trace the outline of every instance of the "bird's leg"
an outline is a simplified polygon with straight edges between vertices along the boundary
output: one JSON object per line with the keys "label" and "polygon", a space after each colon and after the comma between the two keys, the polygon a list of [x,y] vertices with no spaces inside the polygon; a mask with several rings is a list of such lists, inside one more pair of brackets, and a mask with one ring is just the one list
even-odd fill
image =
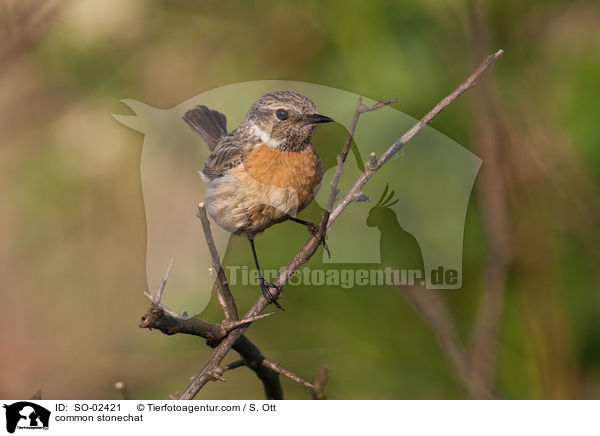
{"label": "bird's leg", "polygon": [[[319,225],[311,222],[307,221],[294,217],[290,217],[290,220],[296,222],[305,226],[313,237],[317,238],[319,230]],[[326,240],[328,235],[324,234],[323,235],[320,242],[321,242],[328,255],[329,258],[331,258],[329,249]]]}
{"label": "bird's leg", "polygon": [[[264,297],[268,302],[273,304],[279,309],[283,311],[284,309],[276,300],[272,295],[270,291],[270,287],[276,287],[276,286],[266,281],[263,277],[261,268],[260,268],[253,239],[249,239],[252,248],[252,252],[259,277],[259,281],[262,293]],[[281,292],[281,288],[276,288]]]}

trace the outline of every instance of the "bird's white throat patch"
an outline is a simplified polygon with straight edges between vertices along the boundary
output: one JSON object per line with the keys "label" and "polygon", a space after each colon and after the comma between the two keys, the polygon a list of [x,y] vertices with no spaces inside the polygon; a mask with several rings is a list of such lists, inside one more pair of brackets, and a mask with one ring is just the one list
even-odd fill
{"label": "bird's white throat patch", "polygon": [[250,132],[260,138],[261,142],[269,147],[276,148],[280,146],[282,142],[271,138],[270,134],[261,128],[255,123],[251,121],[250,126]]}

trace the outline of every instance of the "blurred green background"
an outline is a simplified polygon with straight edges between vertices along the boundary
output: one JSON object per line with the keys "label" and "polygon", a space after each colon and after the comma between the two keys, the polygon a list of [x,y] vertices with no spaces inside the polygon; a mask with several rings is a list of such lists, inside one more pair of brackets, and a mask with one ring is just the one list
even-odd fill
{"label": "blurred green background", "polygon": [[[164,398],[185,386],[211,355],[203,340],[138,329],[137,322],[146,308],[145,221],[139,167],[143,136],[120,125],[110,114],[128,112],[118,99],[134,98],[159,108],[170,108],[195,95],[229,83],[267,79],[297,80],[332,86],[376,99],[399,98],[395,108],[419,118],[467,77],[483,56],[501,47],[506,53],[477,87],[435,119],[432,126],[480,156],[484,161],[469,207],[465,229],[463,289],[443,293],[464,346],[468,349],[478,317],[497,316],[478,309],[482,295],[498,284],[490,308],[500,316],[493,386],[503,398],[600,398],[600,337],[599,234],[600,126],[598,122],[600,90],[600,2],[589,0],[365,2],[254,2],[105,0],[37,1],[0,0],[0,293],[5,311],[0,319],[0,398],[28,398],[40,388],[44,399],[118,399],[114,381],[126,381],[135,398]],[[283,301],[288,311],[252,325],[247,335],[269,359],[310,380],[324,363],[330,368],[328,399],[469,398],[466,388],[445,358],[433,332],[396,289],[359,287],[351,289],[290,288]],[[250,370],[242,368],[226,374],[227,383],[210,383],[197,398],[226,399],[263,398],[262,386]],[[225,260],[233,264],[251,263],[247,242],[233,238]],[[287,379],[281,380],[286,398],[311,398],[307,389]],[[258,289],[235,289],[240,311],[256,300]],[[265,253],[265,267],[278,267],[290,257]],[[219,322],[219,310],[213,302],[201,317]],[[307,237],[299,231],[289,242],[298,247]],[[278,237],[275,229],[260,240],[261,247]],[[312,207],[304,216],[315,219],[319,211]]]}

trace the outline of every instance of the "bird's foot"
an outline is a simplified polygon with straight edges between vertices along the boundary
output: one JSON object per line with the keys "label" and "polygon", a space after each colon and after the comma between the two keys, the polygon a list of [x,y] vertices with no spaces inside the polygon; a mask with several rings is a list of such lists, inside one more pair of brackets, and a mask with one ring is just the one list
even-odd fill
{"label": "bird's foot", "polygon": [[[311,222],[306,222],[306,226],[308,230],[314,238],[318,238],[319,230],[319,225],[316,224]],[[324,233],[320,241],[327,253],[329,258],[331,258],[330,252],[326,241],[327,239],[327,235],[328,234]]]}
{"label": "bird's foot", "polygon": [[280,310],[285,311],[285,310],[277,301],[277,297],[272,296],[270,289],[272,287],[276,289],[280,292],[282,291],[282,287],[278,286],[274,284],[270,283],[262,278],[260,278],[260,285],[263,297],[270,303],[274,305]]}

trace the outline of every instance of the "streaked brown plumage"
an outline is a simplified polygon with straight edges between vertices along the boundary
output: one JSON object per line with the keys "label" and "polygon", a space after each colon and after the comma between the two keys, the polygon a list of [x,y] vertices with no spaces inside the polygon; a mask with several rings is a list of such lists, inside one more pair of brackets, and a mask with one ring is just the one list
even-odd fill
{"label": "streaked brown plumage", "polygon": [[322,163],[310,141],[316,123],[331,122],[330,118],[318,114],[314,103],[306,97],[289,91],[280,91],[264,95],[253,104],[237,129],[226,134],[226,116],[203,105],[186,112],[184,119],[202,138],[212,152],[205,163],[201,176],[209,183],[206,193],[205,205],[209,214],[220,226],[234,234],[247,237],[250,241],[261,280],[263,292],[271,300],[259,268],[253,241],[254,236],[274,224],[290,219],[305,225],[314,232],[314,225],[296,218],[296,214],[306,207],[314,198],[321,184],[323,173]]}

